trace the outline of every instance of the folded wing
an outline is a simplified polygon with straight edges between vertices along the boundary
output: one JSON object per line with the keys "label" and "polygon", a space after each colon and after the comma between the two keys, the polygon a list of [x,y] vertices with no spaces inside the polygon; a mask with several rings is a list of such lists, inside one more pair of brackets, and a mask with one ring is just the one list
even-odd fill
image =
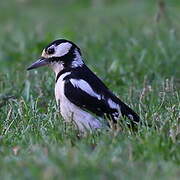
{"label": "folded wing", "polygon": [[95,114],[95,115],[103,117],[106,117],[115,122],[122,114],[122,116],[126,116],[131,120],[132,124],[139,122],[139,118],[137,114],[130,108],[114,95],[107,89],[104,89],[104,91],[100,93],[97,93],[88,82],[82,79],[76,79],[72,78],[70,79],[66,79],[65,81],[64,88],[65,96],[74,104],[83,109]]}

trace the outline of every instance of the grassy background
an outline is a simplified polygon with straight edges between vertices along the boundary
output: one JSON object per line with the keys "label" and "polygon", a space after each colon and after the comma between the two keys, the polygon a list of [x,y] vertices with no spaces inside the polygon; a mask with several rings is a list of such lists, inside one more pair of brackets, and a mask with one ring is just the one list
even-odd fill
{"label": "grassy background", "polygon": [[[34,0],[9,0],[0,2],[0,93],[0,179],[110,179],[179,179],[180,173],[180,133],[179,116],[180,102],[179,98],[180,78],[180,23],[180,2],[176,0],[166,1],[165,14],[161,14],[158,22],[157,15],[160,11],[155,0],[118,0],[114,1],[106,0],[93,1],[83,0],[71,0],[67,1],[49,0],[38,1]],[[100,135],[92,134],[80,140],[76,137],[76,132],[72,126],[64,123],[56,108],[54,96],[54,75],[47,67],[30,72],[26,72],[26,68],[39,56],[43,47],[56,38],[67,38],[77,43],[82,49],[84,58],[89,67],[119,96],[140,114],[143,124],[138,130],[136,135],[126,128],[121,132],[112,131],[108,132],[102,131]],[[147,123],[153,124],[148,128]]]}

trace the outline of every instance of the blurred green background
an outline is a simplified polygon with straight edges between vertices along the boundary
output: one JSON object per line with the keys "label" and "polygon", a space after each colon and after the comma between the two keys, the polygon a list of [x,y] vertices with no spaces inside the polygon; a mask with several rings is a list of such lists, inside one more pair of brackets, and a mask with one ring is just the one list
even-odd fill
{"label": "blurred green background", "polygon": [[[26,67],[38,57],[39,57],[44,46],[53,40],[60,38],[66,38],[75,42],[81,47],[85,61],[95,71],[101,74],[101,77],[106,80],[109,86],[119,85],[132,85],[132,81],[136,85],[141,86],[146,75],[150,81],[163,79],[172,77],[177,79],[179,75],[179,44],[179,31],[180,27],[179,22],[180,18],[179,14],[180,4],[178,0],[165,1],[165,12],[161,12],[160,1],[156,0],[147,1],[143,0],[113,0],[70,0],[66,1],[60,0],[45,1],[21,0],[13,0],[9,1],[0,1],[1,10],[0,19],[1,24],[0,33],[1,38],[0,45],[0,65],[1,72],[16,73],[22,77],[27,76]],[[18,78],[22,84],[25,79]],[[115,78],[115,81],[108,81],[109,77],[111,79]],[[42,69],[43,72],[48,69]]]}
{"label": "blurred green background", "polygon": [[[180,0],[174,0],[50,0],[2,0],[0,4],[0,179],[135,179],[179,179],[180,151],[179,103],[180,73]],[[42,49],[52,41],[59,38],[66,38],[73,41],[81,48],[85,62],[104,82],[111,89],[134,109],[140,115],[144,125],[138,129],[137,134],[133,134],[130,130],[126,129],[122,133],[112,131],[88,136],[80,140],[76,136],[76,132],[73,127],[65,124],[56,108],[54,97],[54,74],[47,68],[43,68],[27,73],[26,68],[41,55]],[[153,124],[148,128],[147,123]]]}

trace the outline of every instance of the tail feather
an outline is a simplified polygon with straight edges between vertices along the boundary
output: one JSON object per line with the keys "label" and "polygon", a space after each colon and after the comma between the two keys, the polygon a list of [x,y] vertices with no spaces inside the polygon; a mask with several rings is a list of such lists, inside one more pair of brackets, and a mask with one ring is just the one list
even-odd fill
{"label": "tail feather", "polygon": [[120,105],[121,109],[121,113],[123,117],[127,117],[130,121],[130,122],[129,126],[133,128],[136,127],[137,127],[138,123],[140,122],[140,118],[137,113],[135,113],[132,109],[122,102],[121,103]]}

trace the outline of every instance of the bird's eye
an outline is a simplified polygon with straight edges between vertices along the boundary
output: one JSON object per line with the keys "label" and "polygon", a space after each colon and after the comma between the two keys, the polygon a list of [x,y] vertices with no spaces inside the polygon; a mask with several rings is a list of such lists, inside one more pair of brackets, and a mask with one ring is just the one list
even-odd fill
{"label": "bird's eye", "polygon": [[54,48],[48,48],[47,50],[47,54],[53,54],[55,52]]}

